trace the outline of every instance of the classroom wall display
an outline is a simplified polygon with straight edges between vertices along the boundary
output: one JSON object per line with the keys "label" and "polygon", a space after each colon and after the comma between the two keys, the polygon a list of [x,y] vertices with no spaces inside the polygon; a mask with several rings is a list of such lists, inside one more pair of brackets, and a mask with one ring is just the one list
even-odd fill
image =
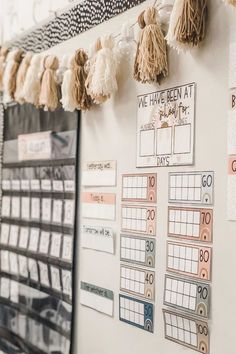
{"label": "classroom wall display", "polygon": [[158,167],[185,165],[192,165],[194,161],[194,141],[195,119],[195,104],[196,84],[192,83],[167,89],[138,96],[137,103],[137,167],[149,167],[160,166]]}
{"label": "classroom wall display", "polygon": [[30,105],[14,105],[7,108],[4,113],[4,147],[2,177],[2,189],[0,244],[0,310],[3,315],[0,319],[0,349],[6,340],[16,348],[8,352],[17,353],[24,347],[24,354],[42,354],[52,352],[67,354],[71,353],[71,347],[73,315],[73,300],[74,253],[76,238],[76,197],[77,135],[79,118],[77,113],[69,114],[59,110],[54,113],[45,112],[37,109]]}

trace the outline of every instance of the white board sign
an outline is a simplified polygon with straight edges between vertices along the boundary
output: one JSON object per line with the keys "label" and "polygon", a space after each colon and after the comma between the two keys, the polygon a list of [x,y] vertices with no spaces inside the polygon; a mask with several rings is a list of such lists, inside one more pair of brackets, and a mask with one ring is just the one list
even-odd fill
{"label": "white board sign", "polygon": [[151,167],[158,166],[163,167],[167,166],[188,165],[192,165],[194,161],[194,132],[195,110],[195,93],[196,85],[193,83],[188,84],[143,95],[138,96],[137,125],[137,167]]}

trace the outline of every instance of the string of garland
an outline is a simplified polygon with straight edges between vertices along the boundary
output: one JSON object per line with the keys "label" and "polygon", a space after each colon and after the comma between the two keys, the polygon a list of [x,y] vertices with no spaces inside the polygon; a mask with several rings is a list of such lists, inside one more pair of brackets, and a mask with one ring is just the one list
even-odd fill
{"label": "string of garland", "polygon": [[[3,46],[0,51],[0,92],[3,96],[4,104],[15,101],[21,104],[27,102],[44,109],[53,111],[62,106],[66,111],[83,110],[88,110],[95,104],[101,104],[108,100],[118,89],[117,77],[118,73],[119,57],[114,37],[110,35],[100,37],[91,47],[89,55],[82,49],[78,49],[72,57],[65,54],[60,62],[57,56],[25,53],[20,49],[9,50]],[[150,7],[141,13],[138,19],[140,30],[134,63],[133,75],[135,80],[142,83],[161,83],[168,75],[168,57],[167,44],[178,50],[189,50],[203,41],[206,35],[207,13],[207,0],[175,0],[174,5],[166,38],[155,6]],[[236,0],[227,0],[231,5],[236,5]]]}

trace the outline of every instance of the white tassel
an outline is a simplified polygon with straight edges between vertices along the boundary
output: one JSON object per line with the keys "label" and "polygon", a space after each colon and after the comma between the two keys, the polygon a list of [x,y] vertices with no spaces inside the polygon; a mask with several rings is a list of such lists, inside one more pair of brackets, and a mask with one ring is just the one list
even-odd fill
{"label": "white tassel", "polygon": [[176,0],[174,3],[173,9],[170,18],[170,20],[168,32],[166,38],[168,45],[178,51],[178,53],[181,51],[186,52],[189,48],[189,46],[185,44],[181,43],[176,40],[175,30],[176,28],[176,24],[182,13],[184,5],[184,1],[186,0]]}
{"label": "white tassel", "polygon": [[41,55],[39,54],[35,54],[32,59],[31,62],[30,66],[27,72],[26,77],[23,88],[23,96],[26,102],[33,104],[36,106],[40,105],[39,104],[40,84],[41,77],[40,76],[42,68],[42,63],[43,59]]}
{"label": "white tassel", "polygon": [[116,78],[117,70],[117,59],[115,54],[113,50],[114,46],[114,41],[113,36],[109,35],[107,36],[101,37],[101,46],[102,48],[98,51],[96,55],[94,68],[93,74],[91,78],[91,84],[89,88],[89,93],[96,103],[100,103],[100,99],[96,99],[100,96],[106,96],[107,98],[115,92],[117,91],[117,82]]}
{"label": "white tassel", "polygon": [[59,69],[57,71],[57,82],[60,84],[62,84],[63,80],[63,76],[67,69],[68,69],[70,60],[71,59],[69,54],[65,54],[65,56],[64,54],[60,60],[59,67]]}
{"label": "white tassel", "polygon": [[73,80],[73,76],[71,68],[71,61],[73,60],[73,56],[72,58],[70,58],[67,69],[64,73],[63,80],[61,88],[62,94],[61,102],[64,109],[66,111],[72,112],[76,110],[77,108],[77,103],[74,99],[74,95],[71,93],[71,89],[74,88],[74,84],[72,80]]}

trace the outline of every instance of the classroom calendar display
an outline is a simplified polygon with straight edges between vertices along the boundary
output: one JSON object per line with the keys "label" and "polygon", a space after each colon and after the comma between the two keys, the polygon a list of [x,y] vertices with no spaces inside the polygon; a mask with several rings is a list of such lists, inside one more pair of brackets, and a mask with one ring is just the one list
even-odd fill
{"label": "classroom calendar display", "polygon": [[[190,348],[204,354],[210,353],[210,339],[208,321],[210,314],[211,289],[210,284],[212,277],[212,251],[213,229],[213,209],[204,207],[213,205],[214,187],[214,173],[210,171],[196,172],[191,172],[169,173],[169,203],[174,204],[168,206],[168,233],[166,266],[167,272],[165,277],[164,294],[164,305],[167,306],[163,310],[165,333],[165,338]],[[188,204],[198,205],[198,208],[190,206]]]}
{"label": "classroom calendar display", "polygon": [[194,138],[195,116],[195,97],[196,85],[193,83],[188,84],[151,93],[138,96],[137,103],[137,167],[156,167],[186,165],[192,165],[194,162]]}
{"label": "classroom calendar display", "polygon": [[120,275],[119,317],[121,321],[136,327],[154,333],[154,313],[155,291],[155,272],[153,268],[155,267],[155,253],[156,243],[155,239],[156,233],[157,209],[154,205],[157,201],[157,174],[153,173],[146,173],[142,174],[124,174],[122,177],[122,187],[121,224],[120,249],[120,258],[121,262]]}
{"label": "classroom calendar display", "polygon": [[12,345],[23,349],[26,354],[55,352],[63,354],[70,353],[71,347],[73,300],[73,251],[75,242],[76,178],[77,129],[78,117],[76,113],[68,115],[59,111],[55,113],[54,117],[49,113],[42,112],[28,105],[21,106],[13,106],[6,109],[4,123],[4,149],[2,179],[1,228],[0,239],[0,310],[2,314],[0,321],[0,347],[5,346],[13,353],[18,353],[17,349],[11,349]]}

